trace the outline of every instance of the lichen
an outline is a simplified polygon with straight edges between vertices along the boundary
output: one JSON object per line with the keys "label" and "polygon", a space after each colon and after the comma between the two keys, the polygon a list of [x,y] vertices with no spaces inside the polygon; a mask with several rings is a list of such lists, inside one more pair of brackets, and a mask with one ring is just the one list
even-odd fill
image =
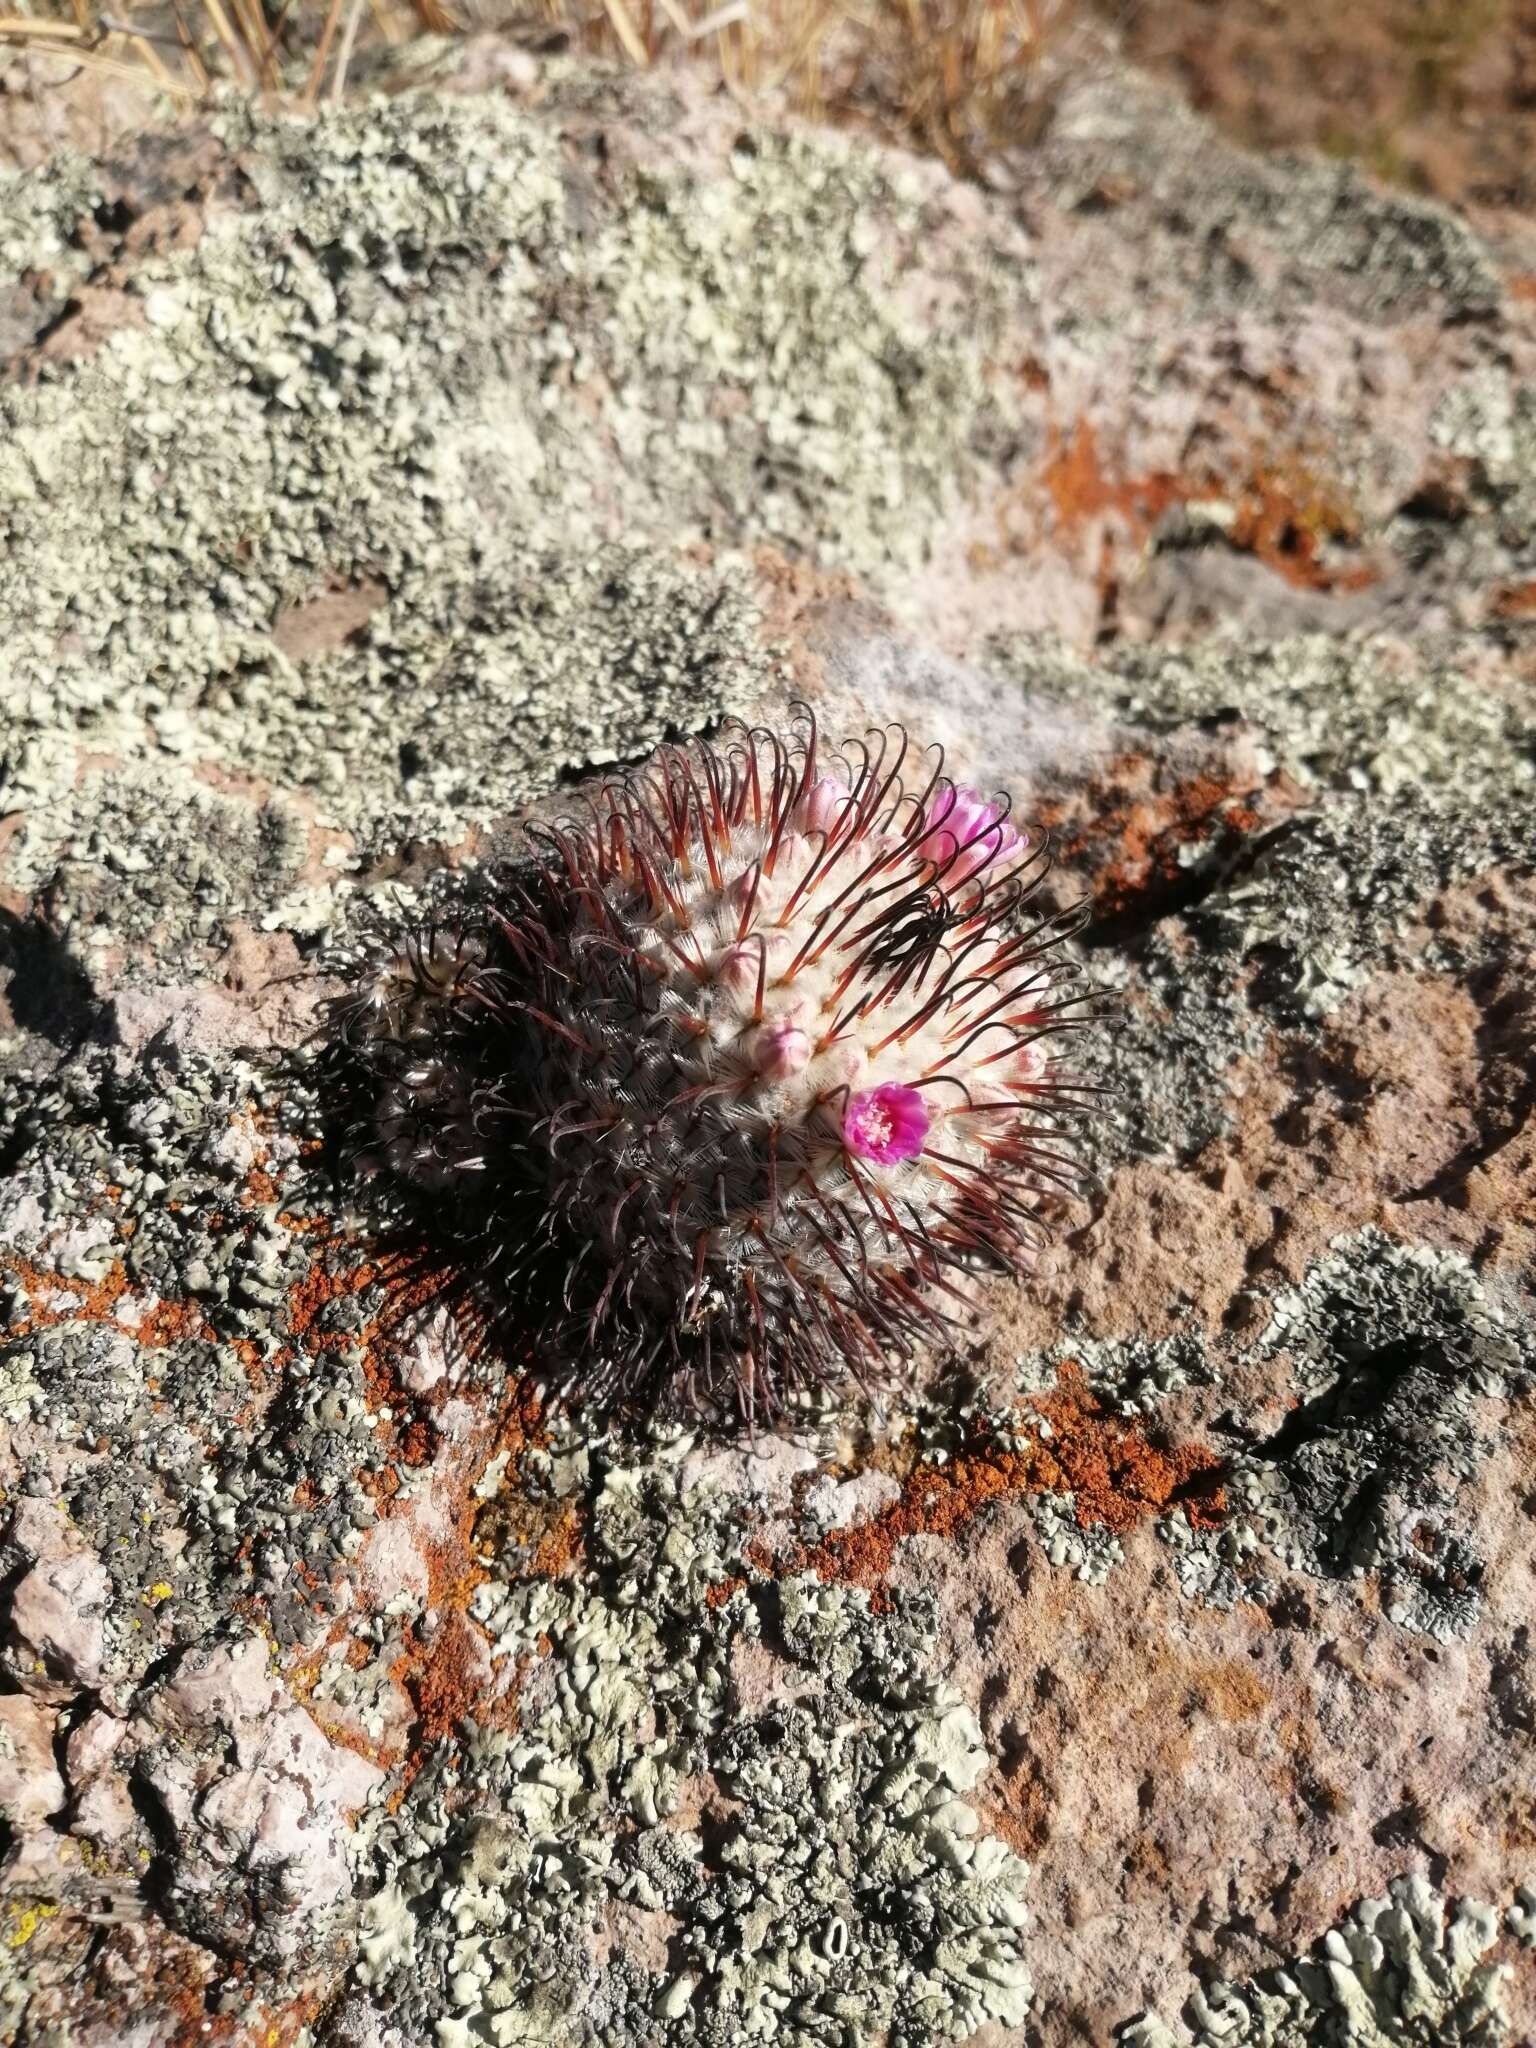
{"label": "lichen", "polygon": [[1262,2048],[1477,2048],[1488,2048],[1510,2037],[1503,1995],[1512,1966],[1487,1958],[1500,1933],[1497,1913],[1475,1899],[1445,1900],[1424,1875],[1394,1879],[1384,1896],[1362,1901],[1312,1951],[1241,1986],[1219,1981],[1205,1985],[1188,2003],[1188,2027],[1171,2028],[1155,2016],[1143,2016],[1116,2029],[1117,2048],[1213,2048],[1237,2040]]}
{"label": "lichen", "polygon": [[[964,1699],[928,1673],[934,1618],[922,1602],[896,1597],[877,1615],[866,1592],[804,1578],[766,1579],[744,1555],[740,1509],[721,1495],[686,1488],[674,1471],[689,1441],[657,1442],[641,1466],[588,1452],[589,1521],[584,1573],[573,1582],[492,1576],[478,1589],[473,1610],[490,1637],[492,1664],[525,1670],[516,1732],[481,1731],[459,1755],[434,1755],[378,1841],[380,1888],[366,1914],[359,1979],[386,2001],[408,2035],[451,2043],[572,2038],[727,2044],[763,2032],[786,2044],[852,2042],[886,2031],[893,2044],[967,2038],[988,2020],[1020,2024],[1031,1996],[1022,1950],[1024,1865],[982,1829],[967,1796],[987,1762],[979,1728]],[[667,1934],[664,1967],[609,1946],[603,1931],[620,1907],[651,1917]],[[769,1673],[766,1697],[750,1695],[742,1659]]]}
{"label": "lichen", "polygon": [[1021,1393],[1038,1394],[1050,1389],[1064,1363],[1074,1366],[1084,1382],[1118,1414],[1129,1417],[1154,1414],[1169,1396],[1185,1386],[1208,1384],[1217,1377],[1208,1344],[1192,1329],[1156,1341],[1137,1336],[1124,1339],[1099,1340],[1074,1327],[1045,1350],[1021,1356],[1015,1362],[1015,1383]]}
{"label": "lichen", "polygon": [[46,894],[50,927],[73,956],[105,975],[104,950],[132,947],[135,962],[120,978],[162,980],[167,971],[190,965],[231,938],[233,923],[259,905],[281,905],[305,861],[308,841],[304,823],[291,805],[275,797],[258,806],[138,765],[127,773],[95,774],[26,816],[10,850],[9,877],[18,889]]}
{"label": "lichen", "polygon": [[1274,1565],[1334,1579],[1380,1572],[1387,1617],[1406,1629],[1443,1638],[1466,1634],[1478,1618],[1483,1567],[1470,1528],[1460,1525],[1461,1502],[1488,1448],[1476,1406],[1482,1398],[1511,1398],[1536,1372],[1536,1335],[1484,1286],[1463,1256],[1397,1242],[1372,1227],[1338,1241],[1298,1288],[1274,1298],[1270,1322],[1246,1357],[1272,1373],[1274,1360],[1288,1359],[1295,1405],[1272,1436],[1240,1449],[1223,1474],[1231,1513],[1218,1531],[1195,1532],[1178,1516],[1163,1525],[1181,1584],[1220,1605],[1269,1593]]}
{"label": "lichen", "polygon": [[[240,163],[239,202],[212,203],[191,247],[137,250],[111,273],[123,316],[96,346],[0,390],[0,680],[11,715],[0,753],[0,806],[38,812],[16,878],[35,883],[48,856],[174,871],[213,797],[187,780],[197,763],[311,796],[319,819],[384,853],[414,835],[454,840],[584,764],[634,756],[755,696],[773,671],[741,575],[741,549],[765,539],[878,575],[916,547],[960,476],[985,393],[985,336],[1023,280],[977,249],[974,330],[940,335],[922,310],[922,194],[901,191],[875,158],[835,141],[744,132],[721,175],[649,169],[576,190],[553,123],[526,119],[503,101],[404,98],[298,120],[228,108],[212,125],[222,164]],[[101,195],[99,174],[66,157],[33,178],[3,181],[0,284],[70,263]],[[285,882],[236,831],[205,847],[201,896],[225,912],[307,928],[317,913],[286,914]],[[133,802],[73,783],[81,750],[133,764]]]}
{"label": "lichen", "polygon": [[[1127,305],[1150,321],[1170,283],[1191,290],[1211,313],[1237,315],[1319,301],[1383,324],[1410,319],[1432,298],[1445,298],[1464,320],[1486,319],[1499,303],[1501,281],[1484,245],[1458,214],[1429,200],[1384,191],[1348,162],[1270,157],[1236,150],[1186,105],[1138,74],[1086,67],[1064,96],[1049,137],[1025,176],[1065,206],[1089,217],[1078,243],[1085,258],[1075,296],[1092,300],[1096,249],[1107,243],[1119,261],[1146,265],[1148,291]],[[1271,262],[1252,262],[1249,238],[1262,238]],[[1117,193],[1112,209],[1095,203],[1107,188]],[[1107,229],[1091,217],[1103,211],[1113,214]],[[1244,225],[1241,239],[1230,233],[1234,218]]]}
{"label": "lichen", "polygon": [[1141,752],[1181,743],[1216,720],[1252,734],[1265,776],[1290,778],[1300,794],[1271,825],[1229,848],[1191,843],[1200,885],[1128,935],[1124,949],[1101,949],[1090,963],[1123,1020],[1108,1048],[1110,1072],[1121,1088],[1118,1127],[1100,1146],[1104,1170],[1126,1156],[1188,1160],[1232,1126],[1232,1071],[1241,1059],[1264,1057],[1274,1030],[1310,1032],[1328,1020],[1371,976],[1400,965],[1465,975],[1474,961],[1447,958],[1412,927],[1438,896],[1457,883],[1501,867],[1526,865],[1536,836],[1536,727],[1519,692],[1488,687],[1477,670],[1486,652],[1475,639],[1451,637],[1415,646],[1314,636],[1288,641],[1119,650],[1089,665],[1043,642],[993,642],[998,665],[1046,703],[1067,698],[1123,723]]}
{"label": "lichen", "polygon": [[1430,424],[1432,439],[1447,455],[1468,465],[1474,488],[1492,510],[1506,544],[1519,549],[1527,543],[1536,511],[1536,495],[1530,483],[1536,458],[1536,389],[1504,363],[1490,362],[1466,374],[1445,394]]}

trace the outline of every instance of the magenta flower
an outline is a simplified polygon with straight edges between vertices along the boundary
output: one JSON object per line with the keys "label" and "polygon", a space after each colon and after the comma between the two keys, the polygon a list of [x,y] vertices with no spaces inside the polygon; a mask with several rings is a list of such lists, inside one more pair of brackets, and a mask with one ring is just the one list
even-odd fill
{"label": "magenta flower", "polygon": [[1024,850],[1028,840],[1009,823],[1000,806],[989,802],[972,788],[942,789],[929,804],[925,819],[927,829],[917,849],[943,871],[942,880],[948,886],[957,886],[995,864],[1010,860]]}
{"label": "magenta flower", "polygon": [[899,1083],[887,1083],[850,1097],[843,1121],[843,1138],[850,1152],[861,1158],[885,1165],[907,1159],[921,1152],[931,1121],[931,1113],[918,1089]]}

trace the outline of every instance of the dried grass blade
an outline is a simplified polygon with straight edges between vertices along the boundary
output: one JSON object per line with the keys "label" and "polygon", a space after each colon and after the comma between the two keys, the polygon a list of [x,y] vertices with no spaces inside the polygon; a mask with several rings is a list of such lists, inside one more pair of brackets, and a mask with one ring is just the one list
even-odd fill
{"label": "dried grass blade", "polygon": [[717,8],[694,26],[690,32],[690,40],[700,40],[711,34],[720,32],[746,19],[749,11],[747,0],[726,0],[726,4]]}
{"label": "dried grass blade", "polygon": [[604,0],[605,7],[615,32],[628,55],[637,67],[644,68],[650,63],[649,54],[624,0]]}
{"label": "dried grass blade", "polygon": [[393,47],[399,45],[402,38],[393,14],[377,0],[369,0],[370,11],[381,36],[386,43]]}
{"label": "dried grass blade", "polygon": [[313,107],[316,103],[328,61],[331,46],[341,14],[342,0],[331,0],[312,67],[302,96],[305,104]]}
{"label": "dried grass blade", "polygon": [[29,17],[6,16],[0,18],[0,35],[15,36],[28,41],[52,40],[73,41],[83,39],[88,31],[78,24],[34,19]]}
{"label": "dried grass blade", "polygon": [[54,56],[65,60],[77,68],[85,68],[132,82],[149,91],[165,90],[180,101],[190,104],[193,95],[187,87],[174,80],[163,87],[152,71],[142,64],[130,64],[88,48],[60,48],[55,45],[35,49],[34,54]]}
{"label": "dried grass blade", "polygon": [[346,74],[349,66],[358,25],[363,10],[364,0],[352,0],[343,32],[330,93],[331,103],[338,106],[342,103],[345,86]]}
{"label": "dried grass blade", "polygon": [[[171,93],[186,93],[186,88],[174,76],[154,48],[150,37],[138,30],[121,25],[116,31],[134,44],[144,64],[162,88]],[[103,26],[109,25],[107,17],[103,17]]]}
{"label": "dried grass blade", "polygon": [[256,82],[249,74],[247,67],[250,54],[234,31],[219,0],[202,0],[203,9],[213,27],[215,34],[226,50],[237,78],[243,86],[249,87]]}
{"label": "dried grass blade", "polygon": [[172,9],[176,23],[178,38],[185,58],[197,79],[199,91],[206,93],[210,85],[209,74],[189,29],[180,0],[172,0]]}

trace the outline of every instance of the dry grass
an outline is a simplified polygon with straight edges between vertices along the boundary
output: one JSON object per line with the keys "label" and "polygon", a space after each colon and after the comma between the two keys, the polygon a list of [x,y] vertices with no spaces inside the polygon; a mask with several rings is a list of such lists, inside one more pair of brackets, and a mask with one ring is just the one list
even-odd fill
{"label": "dry grass", "polygon": [[1073,0],[529,0],[529,10],[513,16],[493,0],[67,0],[12,0],[20,11],[0,16],[0,47],[46,57],[50,74],[85,69],[136,81],[186,107],[224,86],[308,107],[343,98],[359,52],[423,35],[456,35],[489,28],[646,68],[690,57],[710,63],[733,90],[782,89],[809,115],[863,120],[936,152],[956,170],[975,173],[986,154],[1004,139],[1026,139],[1039,122],[1041,61]]}

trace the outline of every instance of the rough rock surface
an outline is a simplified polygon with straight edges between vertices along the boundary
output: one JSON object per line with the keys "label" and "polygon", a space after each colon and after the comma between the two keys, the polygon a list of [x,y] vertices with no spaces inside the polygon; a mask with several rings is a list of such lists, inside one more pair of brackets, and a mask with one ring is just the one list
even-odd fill
{"label": "rough rock surface", "polygon": [[[1247,159],[1134,76],[1085,76],[996,192],[702,92],[472,49],[415,92],[301,122],[237,112],[0,185],[0,1519],[0,1797],[5,1812],[0,2037],[32,2048],[813,2043],[1480,2043],[1536,2039],[1536,1675],[1533,1671],[1532,1027],[1536,1017],[1536,305],[1469,225],[1326,164]],[[1101,1191],[1029,1286],[989,1289],[965,1345],[885,1415],[818,1415],[794,1441],[613,1434],[542,1416],[534,1393],[389,1284],[317,1144],[326,1119],[305,1040],[357,920],[494,849],[511,819],[588,771],[745,709],[781,719],[798,696],[834,731],[899,717],[1054,829],[1062,891],[1095,901],[1083,955],[1118,1019],[1099,1056],[1123,1092],[1095,1140]]]}

